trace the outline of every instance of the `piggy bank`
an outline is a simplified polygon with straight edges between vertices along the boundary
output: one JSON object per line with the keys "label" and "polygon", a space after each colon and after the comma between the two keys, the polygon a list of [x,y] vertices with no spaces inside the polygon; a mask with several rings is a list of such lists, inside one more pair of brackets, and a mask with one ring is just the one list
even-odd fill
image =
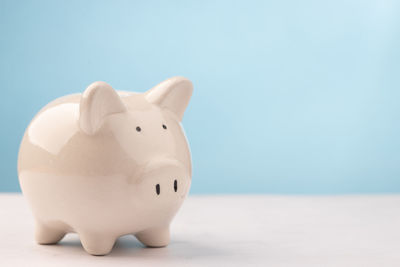
{"label": "piggy bank", "polygon": [[18,172],[21,188],[31,207],[35,222],[35,238],[38,244],[54,244],[61,240],[66,233],[74,232],[78,234],[84,249],[92,255],[104,255],[110,252],[117,238],[123,235],[132,234],[145,245],[151,247],[164,247],[170,242],[169,224],[187,196],[191,182],[191,156],[187,140],[181,124],[182,117],[192,94],[192,82],[182,77],[174,77],[163,82],[144,93],[117,91],[105,82],[94,82],[81,94],[68,95],[57,99],[45,106],[33,119],[27,128],[21,143],[18,158]]}

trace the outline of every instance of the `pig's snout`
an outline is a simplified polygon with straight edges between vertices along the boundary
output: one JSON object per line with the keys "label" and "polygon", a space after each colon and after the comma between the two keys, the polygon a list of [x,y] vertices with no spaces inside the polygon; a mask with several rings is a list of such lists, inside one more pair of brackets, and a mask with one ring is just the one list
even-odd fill
{"label": "pig's snout", "polygon": [[152,161],[151,163],[147,165],[146,172],[147,172],[145,180],[151,181],[153,193],[155,196],[160,198],[164,196],[172,197],[175,195],[183,198],[186,195],[190,180],[188,171],[187,171],[182,163],[174,159],[166,158],[161,158]]}

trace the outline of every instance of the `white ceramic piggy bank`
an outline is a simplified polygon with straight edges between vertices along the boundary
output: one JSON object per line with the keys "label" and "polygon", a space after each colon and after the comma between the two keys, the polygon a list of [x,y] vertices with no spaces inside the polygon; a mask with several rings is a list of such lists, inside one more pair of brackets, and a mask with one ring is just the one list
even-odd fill
{"label": "white ceramic piggy bank", "polygon": [[161,83],[145,93],[136,93],[116,91],[105,82],[95,82],[88,87],[83,94],[68,95],[55,100],[43,108],[35,117],[27,128],[20,147],[18,165],[20,185],[31,206],[36,224],[35,237],[38,244],[53,244],[61,240],[67,232],[77,232],[84,248],[89,253],[95,255],[104,255],[110,252],[117,238],[122,235],[133,234],[144,244],[150,247],[165,247],[170,241],[169,225],[188,193],[191,182],[191,159],[189,147],[182,127],[180,123],[192,93],[193,87],[190,81],[181,77],[174,77]]}

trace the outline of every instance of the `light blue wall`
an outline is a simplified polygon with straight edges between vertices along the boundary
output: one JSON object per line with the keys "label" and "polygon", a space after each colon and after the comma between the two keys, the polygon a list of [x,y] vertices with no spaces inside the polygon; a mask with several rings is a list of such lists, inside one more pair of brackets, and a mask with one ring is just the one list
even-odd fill
{"label": "light blue wall", "polygon": [[191,79],[195,86],[195,92],[183,122],[192,147],[194,170],[192,193],[361,193],[400,192],[400,5],[398,1],[337,0],[333,1],[70,1],[0,1],[0,22],[1,154],[0,191],[19,191],[16,164],[19,143],[25,128],[36,112],[49,101],[62,95],[83,91],[87,85],[96,80],[105,80],[117,89],[143,91],[171,76],[182,75]]}

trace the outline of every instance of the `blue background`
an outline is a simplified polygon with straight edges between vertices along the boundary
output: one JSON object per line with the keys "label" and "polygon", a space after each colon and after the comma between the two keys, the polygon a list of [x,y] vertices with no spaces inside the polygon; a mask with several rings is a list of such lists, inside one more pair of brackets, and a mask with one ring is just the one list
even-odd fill
{"label": "blue background", "polygon": [[400,4],[395,1],[338,0],[334,1],[186,1],[0,1],[0,86],[1,90],[0,191],[19,191],[16,168],[18,147],[25,128],[36,112],[48,102],[62,95],[83,91],[92,81],[101,80],[108,82],[115,88],[142,92],[170,76],[183,75],[194,81],[195,91],[183,122],[192,148],[194,168],[192,193],[269,193],[308,194],[375,193],[400,192]]}

